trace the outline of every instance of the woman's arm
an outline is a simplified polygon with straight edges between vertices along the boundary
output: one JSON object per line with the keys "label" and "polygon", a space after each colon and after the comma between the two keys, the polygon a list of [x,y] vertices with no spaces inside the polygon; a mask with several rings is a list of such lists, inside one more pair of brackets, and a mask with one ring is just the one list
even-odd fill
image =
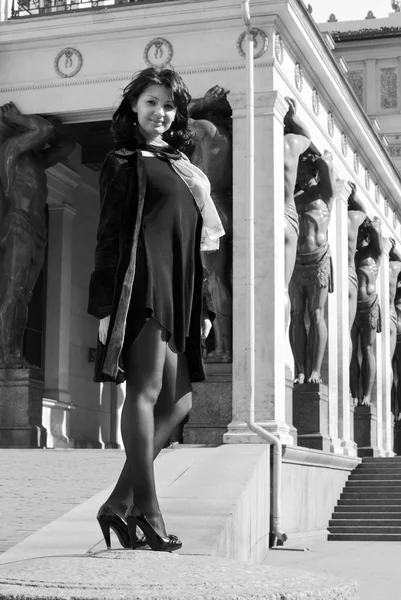
{"label": "woman's arm", "polygon": [[100,177],[100,197],[101,207],[95,254],[95,265],[91,277],[89,288],[89,294],[88,313],[97,318],[102,319],[112,313],[113,300],[115,283],[115,278],[120,256],[119,246],[121,229],[123,222],[124,205],[128,182],[128,170],[123,168],[115,157],[107,155]]}

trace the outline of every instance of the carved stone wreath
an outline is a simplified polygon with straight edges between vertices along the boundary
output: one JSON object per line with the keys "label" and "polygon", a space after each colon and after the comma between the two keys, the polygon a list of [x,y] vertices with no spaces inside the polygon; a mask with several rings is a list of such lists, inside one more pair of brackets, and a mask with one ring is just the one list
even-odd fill
{"label": "carved stone wreath", "polygon": [[169,65],[173,56],[173,48],[170,42],[164,38],[153,38],[145,47],[144,52],[144,59],[146,63],[149,67],[155,67],[159,69],[163,69]]}
{"label": "carved stone wreath", "polygon": [[[261,29],[257,28],[252,28],[251,32],[253,37],[254,54],[253,58],[255,59],[259,58],[267,51],[268,45],[268,37],[266,33]],[[239,35],[237,42],[237,49],[240,55],[245,58],[246,54],[243,49],[243,45],[246,35],[245,31]]]}
{"label": "carved stone wreath", "polygon": [[302,67],[301,67],[299,63],[295,64],[294,72],[295,84],[298,91],[302,91],[303,87],[304,80]]}
{"label": "carved stone wreath", "polygon": [[357,152],[354,152],[354,158],[353,165],[354,171],[357,175],[359,172],[359,167],[360,163],[359,160],[359,156]]}
{"label": "carved stone wreath", "polygon": [[347,137],[345,133],[342,133],[341,138],[341,148],[343,156],[347,156],[348,148],[348,142]]}
{"label": "carved stone wreath", "polygon": [[320,97],[318,91],[315,89],[313,89],[312,94],[312,105],[313,111],[316,116],[318,116],[320,111]]}
{"label": "carved stone wreath", "polygon": [[334,118],[331,112],[328,112],[327,119],[327,126],[330,137],[333,137],[334,133]]}
{"label": "carved stone wreath", "polygon": [[54,68],[58,76],[65,78],[70,78],[75,76],[79,72],[81,68],[83,63],[83,59],[81,53],[74,48],[69,47],[60,51],[57,55],[54,61]]}
{"label": "carved stone wreath", "polygon": [[277,33],[275,36],[275,55],[277,60],[279,64],[283,64],[284,58],[284,44],[282,38]]}

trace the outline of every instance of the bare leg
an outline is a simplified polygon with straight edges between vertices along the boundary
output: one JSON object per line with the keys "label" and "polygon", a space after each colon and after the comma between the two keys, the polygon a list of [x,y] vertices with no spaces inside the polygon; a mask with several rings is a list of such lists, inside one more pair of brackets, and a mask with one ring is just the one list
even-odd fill
{"label": "bare leg", "polygon": [[305,369],[306,355],[307,339],[306,330],[304,322],[306,298],[302,287],[291,281],[289,287],[289,292],[291,303],[291,318],[289,332],[290,343],[294,358],[296,375],[293,383],[303,384],[305,380]]}
{"label": "bare leg", "polygon": [[366,329],[368,328],[362,330],[361,335],[361,341],[362,363],[361,368],[362,390],[362,399],[360,403],[362,405],[370,406],[371,402],[371,394],[376,375],[376,361],[373,349],[374,342],[376,337],[376,329]]}
{"label": "bare leg", "polygon": [[320,288],[315,286],[308,295],[308,306],[310,321],[310,327],[307,352],[307,370],[309,383],[321,383],[321,367],[327,343],[327,326],[324,317],[324,310],[328,295],[328,288]]}
{"label": "bare leg", "polygon": [[[190,411],[192,403],[192,392],[186,357],[184,354],[176,355],[167,346],[166,359],[163,376],[163,386],[154,410],[154,459],[160,453],[175,427],[181,422]],[[108,499],[107,502],[120,516],[124,516],[126,510],[133,501],[133,493],[128,462],[126,460],[116,485]]]}
{"label": "bare leg", "polygon": [[360,367],[358,358],[359,336],[359,328],[354,325],[351,331],[351,340],[352,350],[350,360],[350,390],[354,405],[358,405],[359,393]]}
{"label": "bare leg", "polygon": [[350,281],[348,282],[349,286],[349,329],[350,333],[349,348],[349,354],[350,360],[352,355],[352,344],[351,333],[356,314],[357,306],[357,289],[353,283]]}

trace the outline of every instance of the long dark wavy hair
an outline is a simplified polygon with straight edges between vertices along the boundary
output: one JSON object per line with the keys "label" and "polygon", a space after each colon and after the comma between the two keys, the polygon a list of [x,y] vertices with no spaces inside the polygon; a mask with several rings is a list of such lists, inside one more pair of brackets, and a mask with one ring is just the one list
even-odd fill
{"label": "long dark wavy hair", "polygon": [[146,141],[139,131],[136,113],[132,110],[131,106],[148,87],[155,84],[162,85],[171,90],[174,102],[177,109],[175,118],[169,130],[162,135],[163,139],[173,148],[182,149],[189,143],[193,136],[188,125],[188,107],[191,97],[187,88],[181,77],[174,71],[169,69],[159,70],[151,67],[141,71],[135,75],[133,79],[123,90],[123,99],[112,117],[111,131],[116,147],[121,148],[134,149],[146,145]]}

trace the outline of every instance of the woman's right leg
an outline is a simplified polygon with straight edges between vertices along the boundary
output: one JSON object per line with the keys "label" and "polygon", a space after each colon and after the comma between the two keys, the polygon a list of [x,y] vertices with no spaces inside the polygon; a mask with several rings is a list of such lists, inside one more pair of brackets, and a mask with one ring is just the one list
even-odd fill
{"label": "woman's right leg", "polygon": [[166,330],[152,317],[144,326],[125,357],[126,379],[126,395],[121,418],[121,430],[127,458],[130,485],[136,505],[146,516],[157,532],[162,536],[166,536],[164,524],[160,511],[156,493],[153,468],[154,450],[154,408],[162,388],[164,368],[166,360],[167,346],[167,339]]}
{"label": "woman's right leg", "polygon": [[[186,356],[182,354],[176,355],[167,346],[166,360],[164,369],[162,389],[154,411],[154,459],[161,452],[175,427],[180,424],[190,411],[192,403],[192,391]],[[126,460],[116,485],[106,503],[110,505],[118,514],[123,517],[127,508],[133,501],[133,495],[128,461]]]}

